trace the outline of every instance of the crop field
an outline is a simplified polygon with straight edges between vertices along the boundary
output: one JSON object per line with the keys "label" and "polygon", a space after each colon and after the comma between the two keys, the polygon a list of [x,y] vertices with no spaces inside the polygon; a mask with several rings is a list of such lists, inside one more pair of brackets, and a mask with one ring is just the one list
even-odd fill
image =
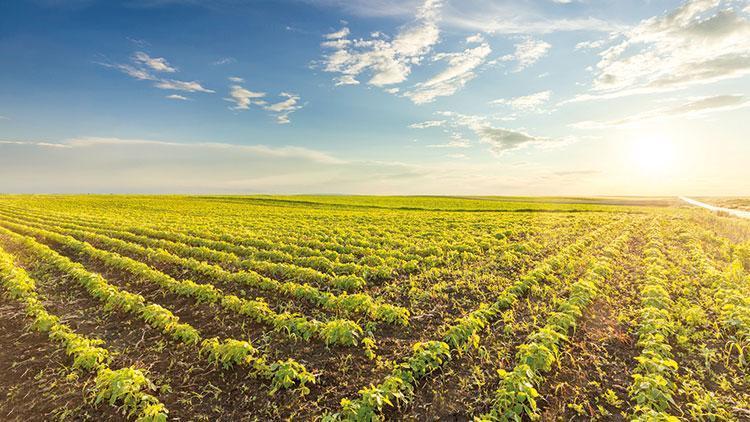
{"label": "crop field", "polygon": [[742,197],[707,197],[702,199],[703,201],[709,204],[716,206],[741,210],[746,211],[750,211],[750,198]]}
{"label": "crop field", "polygon": [[750,221],[716,214],[666,198],[580,198],[256,196],[19,196],[0,196],[0,285],[0,420],[371,421],[641,420],[645,421],[750,420]]}

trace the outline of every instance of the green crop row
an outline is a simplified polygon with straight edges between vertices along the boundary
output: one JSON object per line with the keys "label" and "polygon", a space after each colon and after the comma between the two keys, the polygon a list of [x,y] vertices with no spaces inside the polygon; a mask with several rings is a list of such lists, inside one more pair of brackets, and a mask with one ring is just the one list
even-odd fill
{"label": "green crop row", "polygon": [[672,351],[669,340],[674,331],[674,323],[671,312],[673,302],[667,290],[667,261],[663,251],[664,247],[661,240],[661,227],[654,223],[647,234],[649,239],[644,251],[645,276],[640,289],[641,301],[637,330],[638,338],[637,346],[641,349],[640,355],[636,357],[637,364],[632,372],[633,381],[628,390],[633,405],[633,420],[642,421],[675,421],[680,420],[669,413],[669,409],[674,403],[674,396],[676,389],[674,379],[679,365],[673,360]]}
{"label": "green crop row", "polygon": [[527,292],[553,274],[570,261],[586,259],[586,253],[591,245],[607,236],[612,227],[605,226],[561,250],[558,254],[543,261],[502,292],[492,305],[483,305],[444,329],[442,333],[443,340],[418,343],[414,345],[412,355],[396,365],[388,376],[381,383],[360,389],[357,399],[342,399],[340,412],[326,416],[327,420],[368,421],[379,420],[380,414],[386,406],[393,407],[395,403],[408,401],[413,392],[417,380],[438,369],[451,359],[451,353],[460,352],[479,343],[479,333],[501,312],[510,308],[525,296]]}
{"label": "green crop row", "polygon": [[94,390],[95,404],[106,401],[111,405],[121,407],[129,417],[135,417],[138,422],[161,422],[167,420],[168,410],[157,398],[147,392],[155,390],[154,386],[140,369],[129,367],[113,370],[109,367],[110,357],[109,351],[101,346],[105,343],[101,340],[85,337],[73,331],[68,325],[61,323],[59,317],[48,313],[39,298],[34,280],[22,269],[16,266],[12,256],[0,249],[0,280],[10,296],[23,304],[27,314],[33,321],[32,328],[48,335],[50,339],[62,345],[68,355],[73,358],[73,369],[96,373]]}
{"label": "green crop row", "polygon": [[750,278],[740,260],[735,260],[723,272],[717,269],[710,258],[704,252],[699,241],[693,239],[690,244],[691,257],[704,281],[707,285],[711,286],[713,299],[718,313],[718,323],[724,333],[728,336],[727,347],[731,354],[736,354],[739,366],[746,366],[748,362],[748,355],[750,351],[750,298],[748,294],[750,287]]}
{"label": "green crop row", "polygon": [[[32,239],[0,227],[0,232],[25,249],[37,265],[48,271],[57,271],[81,284],[91,296],[104,303],[104,310],[117,310],[136,315],[151,326],[161,331],[176,341],[190,345],[201,344],[201,353],[206,353],[210,361],[221,364],[225,367],[232,366],[227,364],[234,350],[232,347],[212,348],[211,344],[218,343],[218,338],[202,340],[199,331],[189,324],[179,322],[179,318],[170,311],[157,304],[149,303],[140,295],[128,292],[108,283],[101,275],[89,272],[80,264],[74,262]],[[259,354],[248,342],[225,338],[221,345],[242,345],[245,353],[242,363],[253,368],[252,374],[270,379],[274,390],[281,388],[281,384],[277,384],[277,371],[288,372],[289,367],[295,368],[294,376],[283,380],[286,389],[297,382],[303,391],[306,391],[305,383],[314,382],[314,377],[301,365],[293,360],[279,361],[269,365],[265,356]]]}
{"label": "green crop row", "polygon": [[[60,227],[80,240],[102,243],[141,258],[146,261],[161,265],[181,267],[207,278],[228,283],[234,283],[276,292],[289,296],[304,299],[325,309],[346,315],[363,315],[375,321],[381,321],[391,324],[408,325],[409,311],[404,308],[379,301],[364,293],[352,294],[343,293],[339,295],[323,291],[311,285],[288,281],[283,283],[251,271],[229,272],[218,266],[194,259],[186,258],[173,254],[167,250],[145,249],[129,242],[112,240],[103,235],[82,230]],[[56,228],[37,223],[24,223],[42,228]],[[351,277],[337,277],[337,283],[347,282]],[[360,279],[353,277],[351,283],[359,283]],[[13,221],[24,222],[21,218]]]}
{"label": "green crop row", "polygon": [[[272,310],[265,301],[257,300],[250,300],[231,295],[227,295],[212,285],[196,283],[190,280],[177,280],[161,272],[155,270],[143,263],[119,254],[98,249],[85,242],[77,240],[73,237],[38,228],[12,223],[6,220],[0,224],[27,235],[40,237],[64,246],[80,256],[85,256],[103,263],[105,267],[132,274],[143,282],[153,283],[177,295],[190,297],[199,302],[215,304],[240,315],[247,316],[272,327],[295,339],[300,338],[307,341],[317,337],[327,345],[340,345],[349,346],[359,344],[363,331],[361,327],[353,321],[340,319],[324,322],[307,318],[303,315],[287,313],[278,313]],[[106,238],[104,240],[112,243],[115,252],[122,252],[125,248],[138,250],[143,256],[155,254],[165,255],[169,253],[161,250],[147,250],[142,247]]]}
{"label": "green crop row", "polygon": [[521,421],[525,415],[533,419],[538,418],[537,400],[539,396],[537,389],[544,379],[544,374],[552,370],[552,366],[560,360],[560,350],[563,344],[568,341],[568,333],[576,327],[577,321],[599,292],[601,284],[612,276],[627,250],[630,233],[626,231],[609,245],[589,268],[584,276],[571,285],[568,297],[557,305],[556,310],[549,315],[544,326],[528,336],[527,342],[519,346],[516,356],[516,364],[512,371],[498,370],[501,378],[500,385],[495,392],[492,408],[489,413],[474,418],[478,421]]}

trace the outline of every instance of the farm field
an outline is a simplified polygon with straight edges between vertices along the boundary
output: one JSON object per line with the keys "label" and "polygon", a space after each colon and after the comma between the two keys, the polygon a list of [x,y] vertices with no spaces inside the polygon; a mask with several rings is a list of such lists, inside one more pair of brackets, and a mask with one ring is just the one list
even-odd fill
{"label": "farm field", "polygon": [[359,421],[400,420],[497,421],[514,420],[750,420],[750,221],[711,213],[670,198],[601,197],[593,198],[304,196],[224,196],[0,195],[0,348],[0,420],[139,420],[143,421],[288,420]]}
{"label": "farm field", "polygon": [[701,199],[707,203],[720,207],[736,209],[746,211],[750,211],[750,198],[742,197],[706,197]]}

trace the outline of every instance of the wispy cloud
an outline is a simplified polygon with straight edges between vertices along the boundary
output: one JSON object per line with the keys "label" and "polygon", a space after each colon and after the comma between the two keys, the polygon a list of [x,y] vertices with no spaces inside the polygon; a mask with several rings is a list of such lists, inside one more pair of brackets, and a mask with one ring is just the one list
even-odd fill
{"label": "wispy cloud", "polygon": [[168,80],[161,80],[155,83],[154,86],[160,89],[169,90],[174,90],[187,92],[191,92],[214,93],[215,91],[206,88],[202,86],[199,82],[195,81],[183,81],[170,79]]}
{"label": "wispy cloud", "polygon": [[447,122],[444,120],[429,120],[427,121],[426,121],[409,125],[409,128],[416,129],[423,129],[433,127],[438,127],[443,125]]}
{"label": "wispy cloud", "polygon": [[508,99],[499,99],[491,101],[490,104],[499,105],[505,105],[509,106],[515,110],[525,112],[530,112],[539,111],[541,107],[547,104],[552,94],[552,91],[547,90],[524,96],[521,96]]}
{"label": "wispy cloud", "polygon": [[[528,15],[519,15],[512,12],[496,15],[478,13],[470,15],[455,13],[446,16],[445,21],[448,25],[462,29],[473,31],[482,31],[492,34],[514,35],[533,34],[544,35],[559,32],[586,31],[601,32],[609,32],[623,27],[613,22],[591,17],[573,18],[544,18]],[[499,16],[512,16],[509,18],[497,17]]]}
{"label": "wispy cloud", "polygon": [[[267,96],[266,92],[256,92],[249,90],[238,84],[230,86],[230,95],[224,99],[231,102],[235,105],[229,108],[233,110],[248,110],[253,104],[270,112],[275,116],[277,123],[282,124],[286,124],[290,123],[290,115],[303,107],[299,102],[301,96],[283,91],[279,95],[282,99],[276,102],[270,103],[266,100]],[[229,77],[230,81],[237,82],[243,81],[243,79],[238,77]]]}
{"label": "wispy cloud", "polygon": [[407,91],[404,95],[409,98],[416,104],[422,104],[432,102],[438,97],[452,95],[467,84],[466,83],[476,77],[476,69],[485,62],[491,51],[491,49],[488,43],[482,43],[481,45],[467,49],[462,52],[456,53],[443,53],[435,55],[433,60],[444,60],[448,62],[448,67],[437,75],[426,81],[417,84],[413,90]]}
{"label": "wispy cloud", "polygon": [[229,97],[224,99],[234,103],[235,105],[229,108],[233,110],[248,110],[252,104],[262,106],[266,104],[266,101],[261,99],[267,95],[263,92],[254,92],[244,88],[240,85],[231,85],[230,90]]}
{"label": "wispy cloud", "polygon": [[466,38],[465,41],[467,44],[476,43],[481,43],[485,42],[485,38],[484,37],[481,33],[477,33]]}
{"label": "wispy cloud", "polygon": [[97,62],[97,64],[110,68],[116,69],[133,78],[139,80],[154,81],[154,87],[161,89],[188,92],[214,93],[214,91],[205,87],[199,81],[185,81],[174,79],[167,79],[157,76],[158,73],[175,73],[179,70],[168,63],[165,58],[159,57],[153,57],[141,51],[137,51],[131,55],[130,59],[131,63],[119,63]]}
{"label": "wispy cloud", "polygon": [[132,43],[140,48],[145,48],[150,46],[151,44],[147,41],[142,39],[131,37],[125,37],[126,39]]}
{"label": "wispy cloud", "polygon": [[292,113],[302,108],[302,107],[299,103],[300,98],[298,95],[283,92],[279,95],[285,99],[279,102],[266,106],[265,109],[276,114],[277,123],[282,124],[286,124],[290,123],[289,116]]}
{"label": "wispy cloud", "polygon": [[[575,141],[572,137],[557,139],[531,135],[521,130],[509,129],[495,126],[490,118],[484,116],[470,115],[447,111],[442,111],[437,114],[445,118],[441,123],[432,125],[429,121],[410,125],[411,128],[422,129],[439,126],[445,126],[459,130],[464,129],[472,133],[480,143],[488,145],[490,151],[493,155],[498,156],[510,151],[533,146],[542,148],[557,147],[569,144]],[[454,145],[454,147],[464,143],[460,142]],[[454,135],[461,135],[457,130]]]}
{"label": "wispy cloud", "polygon": [[713,113],[729,111],[750,106],[750,99],[743,95],[719,95],[707,97],[696,98],[675,106],[663,107],[614,120],[604,121],[584,121],[572,124],[571,127],[579,129],[604,129],[622,126],[628,126],[650,121],[669,118],[674,118],[697,117]]}
{"label": "wispy cloud", "polygon": [[116,64],[101,62],[97,62],[99,65],[110,68],[116,69],[129,76],[135,79],[140,80],[154,80],[157,78],[147,70],[140,68],[135,67],[129,64]]}
{"label": "wispy cloud", "polygon": [[[565,31],[583,31],[610,32],[621,29],[625,26],[609,21],[592,17],[563,18],[540,15],[543,10],[538,7],[534,7],[532,2],[482,1],[451,1],[444,6],[442,22],[448,28],[494,34],[518,35],[527,34],[546,34]],[[302,0],[311,3],[332,7],[356,15],[368,17],[401,17],[410,16],[415,8],[420,4],[420,0]]]}
{"label": "wispy cloud", "polygon": [[729,0],[688,0],[677,8],[661,16],[647,19],[631,29],[620,32],[618,37],[605,40],[609,47],[602,51],[597,65],[591,93],[580,95],[572,101],[614,98],[623,96],[677,90],[693,85],[711,83],[750,74],[750,22],[747,16],[736,8],[736,2]]}
{"label": "wispy cloud", "polygon": [[216,66],[220,66],[235,63],[238,61],[233,57],[222,57],[212,62],[212,65]]}
{"label": "wispy cloud", "polygon": [[[500,192],[511,194],[541,194],[553,189],[558,193],[567,175],[557,176],[554,170],[532,165],[478,165],[466,160],[464,153],[449,154],[444,161],[433,164],[416,164],[394,161],[358,161],[344,160],[323,151],[294,146],[239,145],[216,143],[186,143],[133,139],[88,137],[59,142],[0,141],[0,176],[12,175],[16,177],[0,177],[0,192],[87,192],[108,193],[115,192],[166,193],[344,193],[399,194],[490,194]],[[27,173],[29,168],[34,169],[33,177],[18,177]]]}
{"label": "wispy cloud", "polygon": [[0,141],[0,143],[55,148],[80,149],[107,146],[138,146],[167,147],[186,150],[216,150],[242,152],[248,152],[262,156],[292,158],[301,158],[325,164],[339,164],[347,162],[325,153],[307,148],[294,146],[274,147],[263,145],[246,145],[210,142],[190,143],[141,139],[135,139],[111,137],[79,137],[57,142],[29,141]]}
{"label": "wispy cloud", "polygon": [[520,71],[534,64],[546,55],[551,48],[550,44],[542,40],[538,40],[530,37],[526,37],[521,41],[515,44],[515,53],[503,56],[500,60],[503,61],[514,61],[517,63],[516,72]]}
{"label": "wispy cloud", "polygon": [[349,36],[350,32],[350,30],[348,27],[344,27],[340,29],[340,30],[325,34],[323,38],[330,40],[337,40],[344,39]]}
{"label": "wispy cloud", "polygon": [[164,98],[176,100],[185,101],[189,100],[189,98],[181,95],[175,94],[170,94],[172,95],[168,95]]}
{"label": "wispy cloud", "polygon": [[385,39],[380,33],[372,34],[376,37],[349,40],[350,29],[345,27],[338,31],[324,35],[326,41],[321,44],[324,48],[334,50],[323,57],[322,68],[326,72],[339,74],[335,80],[337,85],[355,85],[360,83],[359,78],[362,74],[369,75],[368,84],[381,87],[400,83],[406,80],[411,72],[411,68],[422,61],[424,57],[438,41],[440,32],[437,23],[442,0],[425,0],[418,10],[414,21],[401,29],[393,39]]}
{"label": "wispy cloud", "polygon": [[133,61],[146,67],[147,67],[156,72],[160,72],[173,73],[177,71],[177,69],[173,67],[168,63],[166,59],[158,57],[151,57],[146,53],[139,51],[133,54]]}
{"label": "wispy cloud", "polygon": [[471,145],[470,141],[466,139],[459,133],[453,133],[449,142],[442,144],[431,144],[426,147],[433,148],[467,148]]}

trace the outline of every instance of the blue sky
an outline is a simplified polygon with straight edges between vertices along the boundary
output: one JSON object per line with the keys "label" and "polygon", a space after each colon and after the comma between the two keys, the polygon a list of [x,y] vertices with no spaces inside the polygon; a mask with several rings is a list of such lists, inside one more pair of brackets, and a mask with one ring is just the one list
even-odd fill
{"label": "blue sky", "polygon": [[750,195],[746,158],[749,154],[747,118],[750,91],[750,6],[746,0],[634,1],[370,0],[242,1],[138,0],[37,0],[0,3],[0,192],[217,192],[427,194],[546,194],[550,195],[633,194]]}

